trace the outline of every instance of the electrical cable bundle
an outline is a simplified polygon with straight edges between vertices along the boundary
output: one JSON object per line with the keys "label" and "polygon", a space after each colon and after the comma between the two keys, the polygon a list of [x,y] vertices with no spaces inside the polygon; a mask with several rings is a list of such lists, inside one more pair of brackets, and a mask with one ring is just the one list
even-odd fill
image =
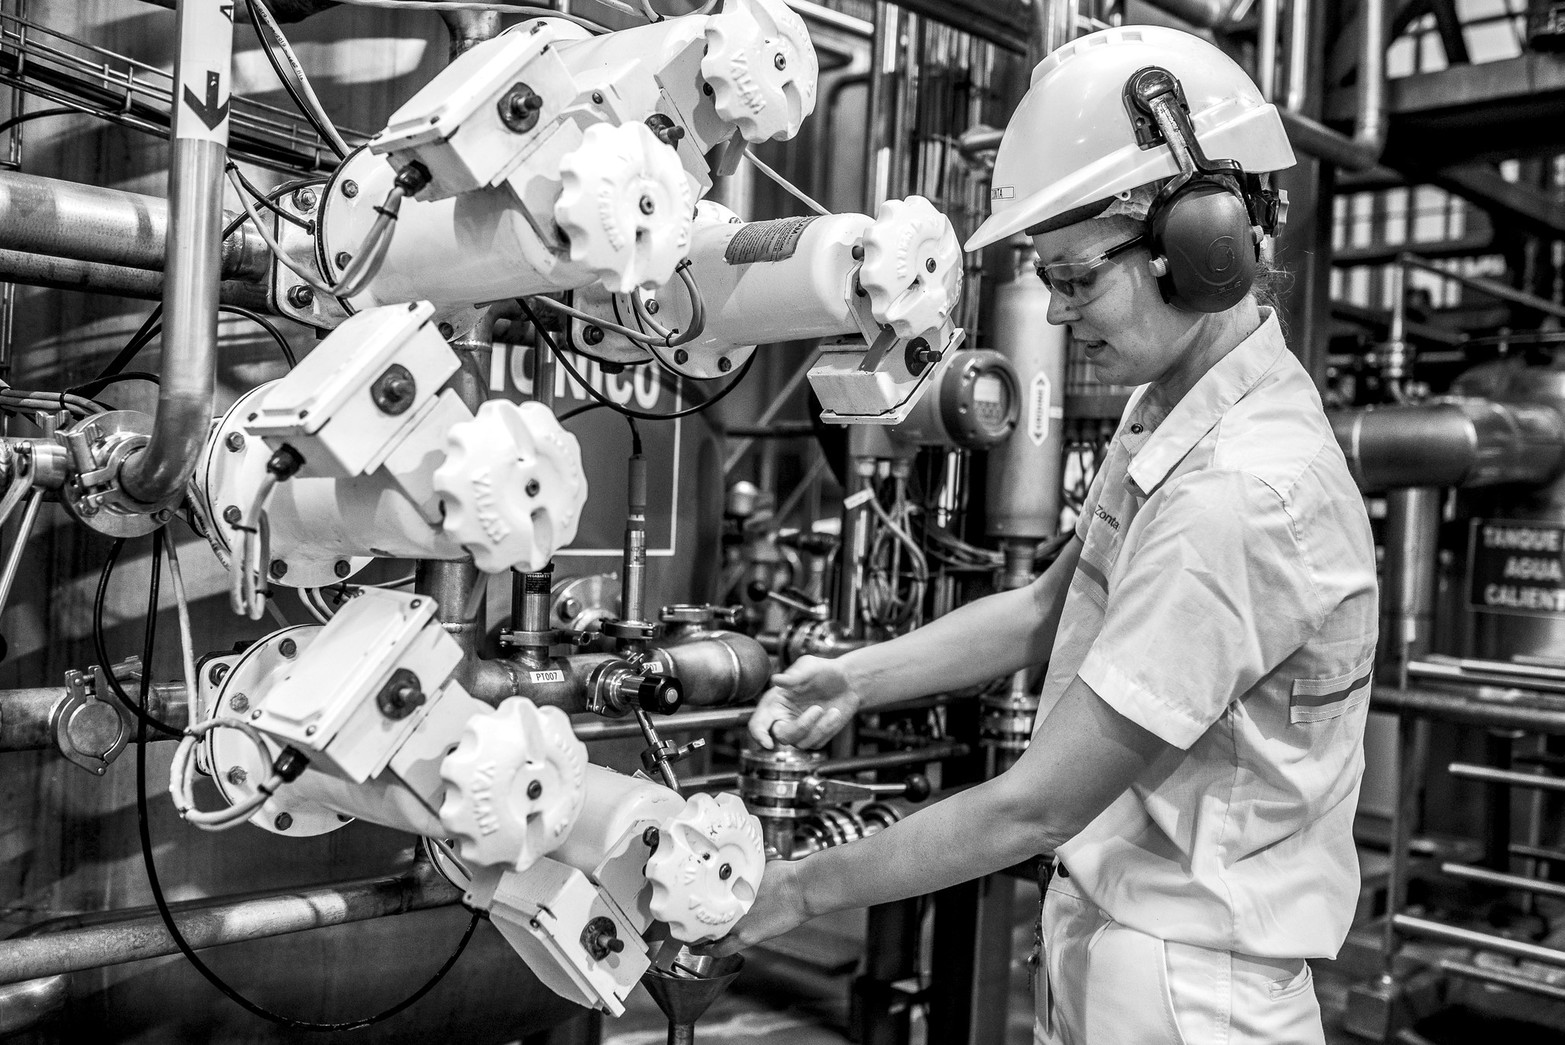
{"label": "electrical cable bundle", "polygon": [[[860,592],[861,604],[867,620],[882,627],[897,628],[920,623],[924,595],[929,579],[929,565],[923,550],[909,532],[908,524],[917,507],[907,498],[903,479],[896,477],[893,505],[889,511],[881,504],[878,496],[871,496],[867,502],[879,520],[870,544],[865,580]],[[903,569],[902,557],[906,553],[908,570]]]}

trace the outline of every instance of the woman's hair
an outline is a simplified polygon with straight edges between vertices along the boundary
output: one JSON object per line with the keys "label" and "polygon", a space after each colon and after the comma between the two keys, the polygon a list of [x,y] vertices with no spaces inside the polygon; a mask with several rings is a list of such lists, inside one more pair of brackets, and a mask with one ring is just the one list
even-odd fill
{"label": "woman's hair", "polygon": [[1272,263],[1263,256],[1257,263],[1253,281],[1249,296],[1260,306],[1272,309],[1285,337],[1287,333],[1287,326],[1285,314],[1281,304],[1281,298],[1291,287],[1293,275],[1285,269]]}

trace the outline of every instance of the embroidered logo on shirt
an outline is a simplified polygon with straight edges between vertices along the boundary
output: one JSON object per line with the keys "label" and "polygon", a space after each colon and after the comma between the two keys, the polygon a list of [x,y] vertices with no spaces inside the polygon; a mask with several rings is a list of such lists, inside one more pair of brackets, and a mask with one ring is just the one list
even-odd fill
{"label": "embroidered logo on shirt", "polygon": [[1108,513],[1100,506],[1094,506],[1094,515],[1106,522],[1116,531],[1120,528],[1120,523],[1118,519]]}

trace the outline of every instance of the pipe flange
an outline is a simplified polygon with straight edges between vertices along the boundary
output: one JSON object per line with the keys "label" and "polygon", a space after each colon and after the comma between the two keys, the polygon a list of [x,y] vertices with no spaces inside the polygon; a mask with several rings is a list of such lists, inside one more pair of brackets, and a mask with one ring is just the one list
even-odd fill
{"label": "pipe flange", "polygon": [[709,18],[705,32],[707,48],[700,71],[712,89],[715,108],[719,118],[736,126],[747,143],[793,138],[815,107],[819,63],[803,20],[781,0],[741,0],[725,4],[722,12]]}
{"label": "pipe flange", "polygon": [[674,278],[675,267],[689,252],[692,235],[694,201],[689,181],[676,151],[663,144],[644,124],[638,122],[617,126],[597,123],[586,130],[580,146],[560,160],[559,171],[562,190],[554,208],[554,218],[569,241],[570,261],[591,273],[604,288],[615,293],[628,293],[640,286],[659,286]]}
{"label": "pipe flange", "polygon": [[94,468],[82,473],[73,462],[70,474],[60,491],[60,501],[73,518],[97,532],[116,538],[131,538],[150,534],[168,522],[185,494],[182,490],[156,504],[146,505],[131,498],[119,484],[125,463],[149,444],[153,426],[152,417],[139,411],[121,410],[93,415],[57,435],[61,440],[80,440],[90,452]]}
{"label": "pipe flange", "polygon": [[[318,625],[290,627],[269,635],[249,647],[229,668],[212,689],[208,715],[250,720],[261,695],[269,689],[275,674],[291,670],[297,659],[324,630]],[[230,806],[241,804],[256,795],[255,789],[271,772],[270,761],[264,763],[254,744],[238,730],[221,728],[206,732],[200,748],[221,796]],[[282,786],[250,817],[250,824],[286,837],[312,837],[338,830],[354,818],[300,797],[294,789]],[[263,734],[272,761],[283,751],[281,744]]]}
{"label": "pipe flange", "polygon": [[759,819],[748,813],[737,795],[697,793],[688,799],[683,810],[659,826],[658,847],[647,863],[646,875],[653,888],[649,907],[654,917],[668,924],[674,938],[687,944],[722,938],[752,906],[764,871],[765,857]]}
{"label": "pipe flange", "polygon": [[898,338],[910,339],[936,331],[950,320],[961,294],[963,254],[951,222],[925,197],[911,196],[903,200],[887,200],[881,204],[875,221],[864,233],[862,243],[864,256],[857,279],[869,299],[871,313],[875,321],[891,328]]}

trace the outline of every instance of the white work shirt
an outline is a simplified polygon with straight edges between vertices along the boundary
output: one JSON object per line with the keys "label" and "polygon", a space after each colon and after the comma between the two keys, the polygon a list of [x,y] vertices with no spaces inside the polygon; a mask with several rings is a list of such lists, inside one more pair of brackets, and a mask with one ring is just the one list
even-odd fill
{"label": "white work shirt", "polygon": [[1360,885],[1352,828],[1363,763],[1362,743],[1379,624],[1374,547],[1367,515],[1309,375],[1285,346],[1275,315],[1262,308],[1262,326],[1213,367],[1165,417],[1144,399],[1144,388],[1133,395],[1088,496],[1077,533],[1083,543],[1043,688],[1042,708],[1049,709],[1077,674],[1113,709],[1177,748],[1148,768],[1127,792],[1057,852],[1076,887],[1117,922],[1161,939],[1271,958],[1334,957],[1348,932]]}

